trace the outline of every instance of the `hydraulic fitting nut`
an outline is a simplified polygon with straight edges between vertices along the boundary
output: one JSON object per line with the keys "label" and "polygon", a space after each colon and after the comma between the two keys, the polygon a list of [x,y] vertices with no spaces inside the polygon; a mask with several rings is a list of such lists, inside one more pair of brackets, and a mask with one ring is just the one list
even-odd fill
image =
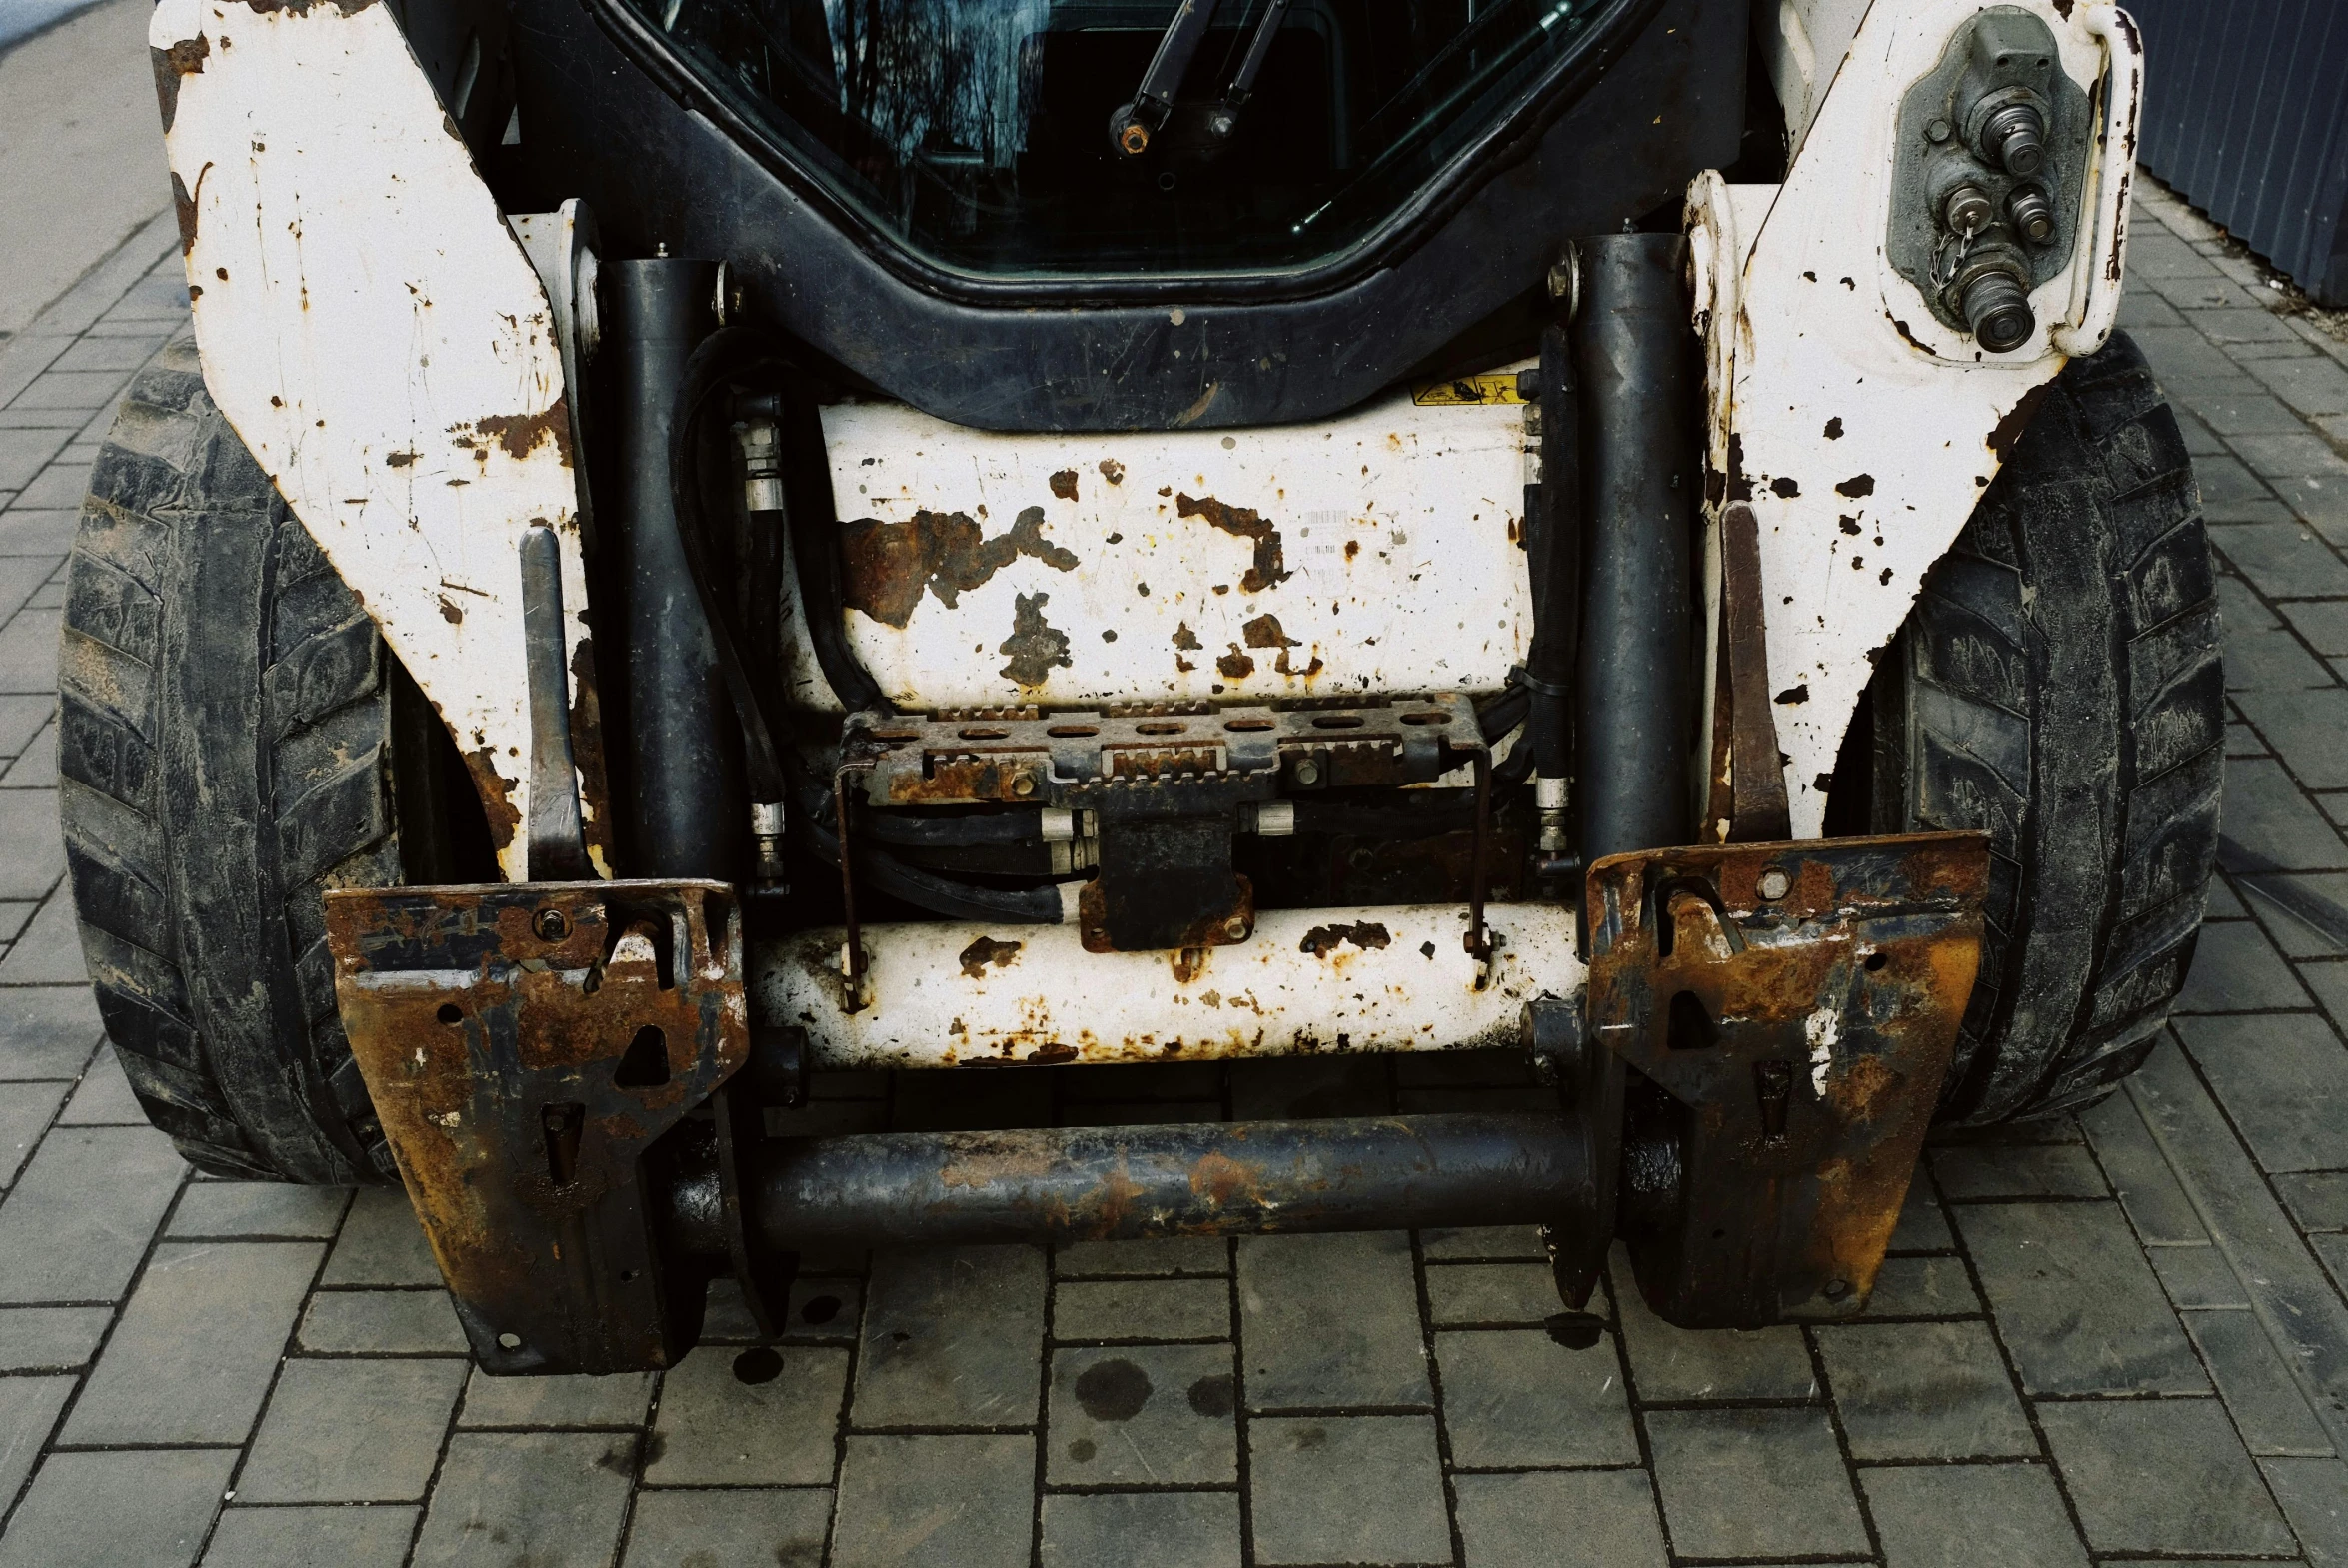
{"label": "hydraulic fitting nut", "polygon": [[1260,836],[1292,836],[1296,829],[1296,807],[1292,801],[1278,800],[1257,803],[1253,808],[1253,831]]}
{"label": "hydraulic fitting nut", "polygon": [[1986,229],[1994,216],[1994,207],[1988,195],[1977,185],[1965,182],[1951,190],[1943,201],[1941,213],[1944,224],[1951,233],[1962,235],[1975,235]]}
{"label": "hydraulic fitting nut", "polygon": [[2018,178],[2037,175],[2045,164],[2044,121],[2037,107],[2017,101],[1996,109],[1982,121],[1977,147],[1983,157]]}
{"label": "hydraulic fitting nut", "polygon": [[2044,246],[2055,238],[2056,220],[2052,205],[2044,191],[2034,186],[2020,186],[2013,191],[2007,200],[2007,215],[2015,232],[2030,245]]}
{"label": "hydraulic fitting nut", "polygon": [[2035,318],[2020,276],[2007,266],[1997,265],[1980,268],[1959,281],[1961,309],[1971,331],[1982,347],[1991,352],[2005,352],[2021,347],[2035,331]]}

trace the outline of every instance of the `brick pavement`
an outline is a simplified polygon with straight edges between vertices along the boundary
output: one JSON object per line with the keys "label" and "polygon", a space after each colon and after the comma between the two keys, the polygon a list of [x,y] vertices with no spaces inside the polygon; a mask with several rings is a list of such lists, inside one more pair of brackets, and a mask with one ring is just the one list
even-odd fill
{"label": "brick pavement", "polygon": [[[1555,1303],[1531,1233],[1507,1230],[916,1252],[812,1259],[781,1345],[754,1348],[739,1304],[715,1302],[710,1343],[665,1377],[491,1381],[476,1375],[402,1197],[191,1179],[137,1113],[83,991],[55,827],[53,676],[63,557],[106,408],[184,312],[166,234],[148,234],[0,357],[0,1568],[453,1564],[1159,1565],[1881,1562],[1890,1568],[2239,1560],[2348,1563],[2348,350],[2309,327],[2184,208],[2148,189],[2125,317],[2180,406],[2223,564],[2231,724],[2227,865],[2172,1037],[2126,1090],[2078,1119],[1931,1150],[1866,1319],[1728,1335],[1674,1332],[1617,1292],[1598,1343],[1570,1349],[1540,1327]],[[1511,1103],[1509,1064],[1461,1058],[999,1074],[951,1091],[988,1118],[1116,1121]],[[935,1124],[942,1083],[839,1076],[801,1119],[827,1129]]]}

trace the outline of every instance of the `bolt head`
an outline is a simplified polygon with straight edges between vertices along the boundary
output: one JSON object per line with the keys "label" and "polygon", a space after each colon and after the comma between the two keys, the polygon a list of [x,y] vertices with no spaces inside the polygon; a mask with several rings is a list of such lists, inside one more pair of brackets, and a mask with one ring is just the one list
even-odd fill
{"label": "bolt head", "polygon": [[1763,870],[1757,881],[1757,894],[1765,900],[1774,901],[1784,897],[1791,891],[1791,880],[1787,873],[1780,868],[1772,866]]}
{"label": "bolt head", "polygon": [[1248,921],[1242,917],[1233,917],[1225,922],[1223,929],[1225,935],[1233,941],[1244,939],[1249,931]]}
{"label": "bolt head", "polygon": [[1949,229],[1957,233],[1977,233],[1986,227],[1993,217],[1993,207],[1987,195],[1977,186],[1968,184],[1959,186],[1949,193],[1943,205],[1943,218]]}
{"label": "bolt head", "polygon": [[1147,149],[1150,141],[1150,133],[1147,127],[1138,122],[1129,122],[1120,132],[1118,142],[1121,151],[1130,156],[1138,156]]}
{"label": "bolt head", "polygon": [[1946,143],[1954,133],[1954,129],[1950,122],[1944,119],[1935,118],[1926,125],[1924,132],[1926,139],[1936,145]]}
{"label": "bolt head", "polygon": [[1317,763],[1308,759],[1296,763],[1294,770],[1294,778],[1299,784],[1309,785],[1317,783],[1320,778],[1320,771]]}
{"label": "bolt head", "polygon": [[1236,126],[1234,117],[1226,113],[1218,113],[1210,118],[1208,124],[1210,132],[1217,137],[1228,137]]}
{"label": "bolt head", "polygon": [[1012,791],[1016,796],[1026,797],[1034,794],[1037,786],[1032,775],[1022,774],[1015,777],[1012,784]]}
{"label": "bolt head", "polygon": [[541,908],[534,913],[532,920],[532,930],[541,940],[549,942],[559,941],[569,934],[570,927],[567,918],[560,909],[550,906]]}

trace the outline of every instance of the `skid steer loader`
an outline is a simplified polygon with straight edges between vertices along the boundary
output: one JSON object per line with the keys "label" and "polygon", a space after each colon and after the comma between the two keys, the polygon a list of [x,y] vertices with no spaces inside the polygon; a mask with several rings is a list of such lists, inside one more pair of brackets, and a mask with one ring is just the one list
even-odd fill
{"label": "skid steer loader", "polygon": [[[2143,59],[2123,11],[2074,0],[160,0],[151,35],[194,327],[136,382],[91,483],[63,634],[63,804],[83,940],[110,1034],[149,1114],[203,1170],[317,1183],[404,1181],[488,1371],[605,1371],[670,1364],[695,1343],[710,1282],[730,1276],[770,1327],[806,1248],[1504,1223],[1543,1226],[1568,1315],[1619,1240],[1653,1309],[1690,1327],[1861,1309],[1929,1125],[2032,1118],[2092,1101],[2142,1060],[2189,961],[2214,852],[2222,722],[2212,570],[2181,438],[2135,349],[2114,332]],[[1496,1049],[1525,1053],[1522,1094],[1472,1111],[1315,1119],[813,1134],[792,1112],[833,1073],[1121,1072],[1139,1063]]]}

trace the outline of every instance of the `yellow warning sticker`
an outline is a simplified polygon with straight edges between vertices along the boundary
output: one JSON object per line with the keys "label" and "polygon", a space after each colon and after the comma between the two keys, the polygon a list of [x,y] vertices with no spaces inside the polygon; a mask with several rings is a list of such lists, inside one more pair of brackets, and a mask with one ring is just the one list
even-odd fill
{"label": "yellow warning sticker", "polygon": [[1418,406],[1472,406],[1502,404],[1522,404],[1526,400],[1518,394],[1516,372],[1492,372],[1419,384],[1413,390],[1413,403]]}

